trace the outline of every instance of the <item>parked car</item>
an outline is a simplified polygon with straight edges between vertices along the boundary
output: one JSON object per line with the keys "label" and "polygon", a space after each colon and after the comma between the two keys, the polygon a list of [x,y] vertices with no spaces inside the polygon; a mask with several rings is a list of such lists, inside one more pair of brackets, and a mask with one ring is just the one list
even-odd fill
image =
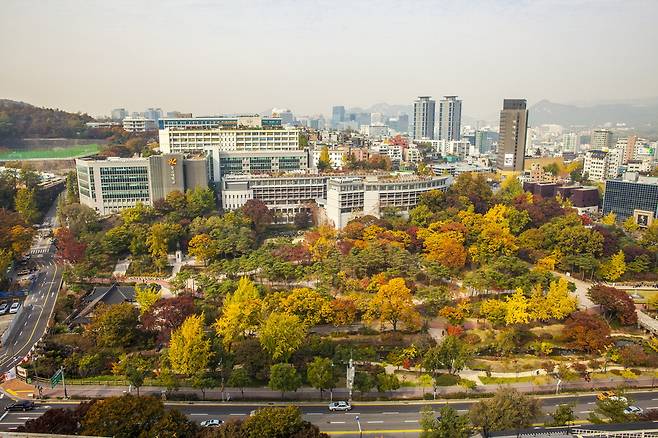
{"label": "parked car", "polygon": [[30,270],[26,269],[24,269],[22,270],[17,272],[17,275],[20,276],[26,276],[30,274]]}
{"label": "parked car", "polygon": [[348,411],[352,409],[351,404],[346,401],[336,401],[338,402],[333,402],[329,404],[329,410],[332,411]]}
{"label": "parked car", "polygon": [[25,411],[32,410],[36,407],[35,406],[34,402],[30,401],[20,401],[8,405],[5,408],[6,411]]}
{"label": "parked car", "polygon": [[638,415],[642,413],[643,411],[643,409],[637,406],[629,406],[622,412],[627,415]]}
{"label": "parked car", "polygon": [[626,397],[620,396],[618,396],[614,395],[616,396],[611,396],[610,395],[609,400],[618,401],[620,401],[624,403],[628,403],[628,401]]}
{"label": "parked car", "polygon": [[6,302],[2,302],[4,303],[0,304],[0,315],[3,315],[8,312],[9,306]]}
{"label": "parked car", "polygon": [[222,423],[223,425],[223,421],[219,419],[209,419],[204,421],[203,421],[200,423],[201,427],[219,427]]}
{"label": "parked car", "polygon": [[16,314],[18,311],[20,307],[20,302],[15,302],[13,303],[12,303],[9,309],[9,313],[12,314]]}

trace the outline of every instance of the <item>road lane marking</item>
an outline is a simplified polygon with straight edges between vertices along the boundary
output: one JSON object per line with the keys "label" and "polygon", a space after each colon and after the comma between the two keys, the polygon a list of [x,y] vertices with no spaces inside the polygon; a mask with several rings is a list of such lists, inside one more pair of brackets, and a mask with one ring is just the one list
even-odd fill
{"label": "road lane marking", "polygon": [[590,410],[585,410],[587,411],[580,411],[581,414],[590,413],[594,412]]}
{"label": "road lane marking", "polygon": [[[6,410],[0,418],[0,422],[3,422],[1,421],[5,419],[4,418],[8,415],[9,412],[7,411]],[[3,394],[4,396],[4,393]]]}
{"label": "road lane marking", "polygon": [[419,420],[404,420],[404,423],[414,423],[419,422]]}
{"label": "road lane marking", "polygon": [[324,415],[321,413],[308,413],[305,415]]}
{"label": "road lane marking", "polygon": [[382,415],[397,415],[400,413],[398,412],[382,412]]}
{"label": "road lane marking", "polygon": [[344,424],[347,422],[343,421],[330,421],[330,424]]}
{"label": "road lane marking", "polygon": [[[35,324],[34,325],[32,332],[27,342],[23,346],[18,349],[18,353],[15,357],[19,356],[22,350],[26,349],[32,340],[43,315],[45,309],[45,305],[41,307],[41,311]],[[56,265],[54,270],[52,279],[53,279],[47,292],[50,293],[54,284],[54,280],[56,277],[60,266]],[[54,302],[48,317],[49,320],[54,311]],[[0,367],[5,367],[7,364],[7,362],[0,363]],[[44,304],[47,304],[47,300],[48,299],[44,300]],[[14,344],[15,346],[18,342],[18,338]],[[55,291],[54,296],[58,291]],[[47,329],[47,323],[45,327]],[[45,334],[45,328],[44,331]]]}
{"label": "road lane marking", "polygon": [[385,422],[381,420],[374,420],[372,421],[367,421],[368,424],[380,424]]}
{"label": "road lane marking", "polygon": [[188,415],[193,416],[206,416],[209,414],[205,413],[191,413]]}
{"label": "road lane marking", "polygon": [[248,414],[240,413],[230,413],[229,416],[244,416]]}

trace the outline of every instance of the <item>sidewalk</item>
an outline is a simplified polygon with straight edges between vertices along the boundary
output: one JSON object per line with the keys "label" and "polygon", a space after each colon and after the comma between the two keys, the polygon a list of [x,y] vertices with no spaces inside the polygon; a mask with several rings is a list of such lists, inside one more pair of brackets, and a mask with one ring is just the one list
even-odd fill
{"label": "sidewalk", "polygon": [[[578,391],[596,392],[604,389],[617,388],[654,388],[658,381],[656,377],[643,377],[636,379],[626,379],[617,376],[606,379],[598,379],[587,382],[580,378],[572,381],[560,382],[560,393]],[[524,393],[555,394],[557,382],[538,385],[528,382],[520,383],[480,385],[470,391],[460,385],[437,387],[433,399],[459,394],[469,396],[495,393],[501,386],[512,387]],[[128,386],[90,385],[69,385],[67,387],[68,396],[77,399],[100,398],[123,395],[129,392]],[[434,392],[432,387],[403,387],[397,390],[380,393],[376,391],[366,392],[362,398],[361,392],[353,391],[353,400],[370,399],[394,399],[403,400],[420,399]],[[272,390],[266,387],[244,387],[244,400],[281,401],[281,392]],[[238,402],[243,399],[239,388],[226,388],[223,392],[217,387],[205,391],[205,400],[221,400]],[[285,393],[285,400],[320,401],[320,391],[314,388],[304,387],[297,391]],[[177,400],[194,398],[204,400],[203,391],[186,387],[170,393],[168,400]],[[18,385],[11,394],[17,398],[32,398],[32,394],[36,394],[34,386],[12,380],[4,384]],[[64,388],[60,384],[54,389],[45,386],[42,396],[50,398],[64,398]],[[166,391],[162,387],[146,386],[140,389],[140,395],[152,395],[158,397],[164,397]],[[346,388],[338,388],[333,391],[333,400],[349,399],[349,394]],[[329,401],[329,392],[324,390],[323,401]],[[136,394],[134,387],[130,393]]]}

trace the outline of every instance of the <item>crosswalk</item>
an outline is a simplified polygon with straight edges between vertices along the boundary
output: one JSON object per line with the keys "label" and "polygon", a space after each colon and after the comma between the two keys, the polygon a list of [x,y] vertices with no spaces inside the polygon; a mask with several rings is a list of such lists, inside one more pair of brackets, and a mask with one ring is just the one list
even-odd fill
{"label": "crosswalk", "polygon": [[30,253],[31,255],[44,254],[48,252],[49,248],[45,247],[40,247],[42,248],[37,248],[31,249]]}

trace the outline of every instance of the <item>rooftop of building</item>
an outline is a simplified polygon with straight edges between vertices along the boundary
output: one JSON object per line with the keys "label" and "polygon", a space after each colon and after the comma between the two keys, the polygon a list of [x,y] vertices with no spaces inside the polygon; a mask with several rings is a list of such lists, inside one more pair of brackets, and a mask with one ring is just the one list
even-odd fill
{"label": "rooftop of building", "polygon": [[658,185],[658,177],[653,177],[640,175],[638,172],[627,172],[622,176],[621,181],[641,184]]}

